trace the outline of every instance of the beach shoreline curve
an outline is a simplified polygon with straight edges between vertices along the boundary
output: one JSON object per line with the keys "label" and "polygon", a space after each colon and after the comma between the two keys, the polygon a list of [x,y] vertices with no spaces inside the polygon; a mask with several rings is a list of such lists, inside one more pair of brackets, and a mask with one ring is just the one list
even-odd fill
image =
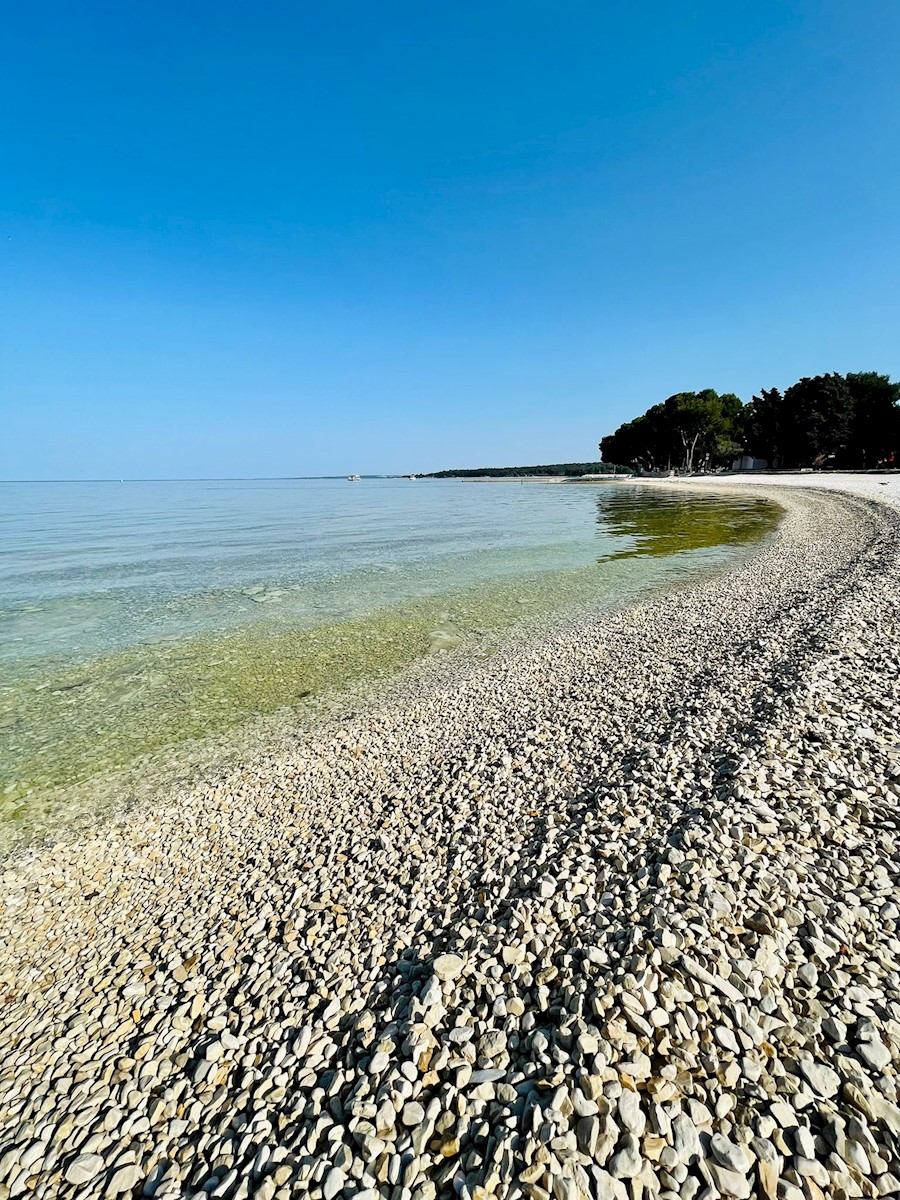
{"label": "beach shoreline curve", "polygon": [[777,533],[736,568],[629,608],[600,614],[466,672],[455,685],[350,718],[288,754],[270,755],[221,782],[54,847],[35,848],[3,871],[0,916],[0,1141],[10,1196],[28,1188],[44,1196],[193,1195],[431,1200],[445,1196],[578,1200],[583,1196],[751,1196],[884,1195],[900,1189],[900,987],[897,895],[900,695],[895,650],[900,619],[900,512],[876,480],[827,488],[804,476],[799,489],[757,480],[787,509]]}

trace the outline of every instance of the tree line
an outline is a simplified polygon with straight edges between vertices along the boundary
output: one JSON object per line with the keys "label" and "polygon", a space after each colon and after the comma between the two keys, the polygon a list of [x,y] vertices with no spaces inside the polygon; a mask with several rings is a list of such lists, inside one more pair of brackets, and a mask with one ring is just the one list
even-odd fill
{"label": "tree line", "polygon": [[448,470],[444,470],[432,473],[423,477],[432,478],[524,477],[529,476],[578,476],[595,473],[609,473],[612,469],[612,463],[608,462],[563,463],[526,466],[494,467]]}
{"label": "tree line", "polygon": [[900,466],[900,385],[881,373],[866,372],[843,375],[835,373],[803,378],[783,392],[764,388],[745,405],[735,393],[720,393],[712,389],[677,393],[600,440],[601,457],[608,463],[625,463],[639,470],[681,469],[687,472],[731,465],[736,458],[749,456],[776,470],[826,466],[841,469],[869,469],[881,466]]}

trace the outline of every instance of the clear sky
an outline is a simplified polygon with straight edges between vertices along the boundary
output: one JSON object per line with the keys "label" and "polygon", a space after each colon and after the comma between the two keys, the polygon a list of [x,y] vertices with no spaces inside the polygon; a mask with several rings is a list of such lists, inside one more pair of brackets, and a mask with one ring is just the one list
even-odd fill
{"label": "clear sky", "polygon": [[876,369],[900,376],[900,5],[894,0],[714,0],[309,2],[49,3],[4,8],[0,164],[1,478],[244,476],[396,471],[593,459],[599,436],[672,392],[709,386],[742,395],[824,371]]}

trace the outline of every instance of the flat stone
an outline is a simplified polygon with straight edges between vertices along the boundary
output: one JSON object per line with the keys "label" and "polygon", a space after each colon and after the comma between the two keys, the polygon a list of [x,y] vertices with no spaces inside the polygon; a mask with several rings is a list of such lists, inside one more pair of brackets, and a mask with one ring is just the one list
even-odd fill
{"label": "flat stone", "polygon": [[105,1195],[119,1195],[123,1193],[132,1191],[143,1178],[143,1171],[135,1164],[129,1164],[121,1167],[113,1174],[106,1188]]}
{"label": "flat stone", "polygon": [[680,965],[685,972],[698,981],[719,991],[729,999],[736,1002],[742,1001],[743,997],[740,991],[732,985],[729,981],[718,975],[710,972],[694,959],[686,955],[682,955],[680,959]]}
{"label": "flat stone", "polygon": [[609,1161],[607,1168],[610,1175],[617,1179],[631,1179],[636,1177],[641,1171],[643,1164],[638,1140],[632,1133],[626,1133],[621,1140],[620,1147]]}
{"label": "flat stone", "polygon": [[672,1121],[672,1130],[674,1138],[674,1148],[681,1163],[688,1165],[700,1154],[701,1148],[699,1132],[694,1124],[687,1115],[682,1113],[677,1115]]}
{"label": "flat stone", "polygon": [[638,1137],[643,1134],[646,1124],[646,1119],[642,1110],[638,1094],[626,1088],[619,1097],[618,1106],[619,1122],[624,1129]]}
{"label": "flat stone", "polygon": [[710,1150],[716,1161],[728,1170],[742,1174],[746,1174],[750,1171],[753,1161],[751,1155],[742,1147],[731,1141],[722,1134],[713,1134],[710,1140]]}
{"label": "flat stone", "polygon": [[889,1050],[880,1039],[874,1039],[870,1041],[860,1042],[856,1048],[857,1054],[875,1071],[881,1071],[891,1063],[891,1054]]}
{"label": "flat stone", "polygon": [[489,1059],[495,1058],[506,1051],[507,1041],[506,1034],[501,1030],[490,1030],[483,1035],[478,1046],[480,1054]]}
{"label": "flat stone", "polygon": [[342,1191],[346,1183],[346,1178],[343,1171],[337,1168],[332,1168],[326,1176],[323,1185],[323,1193],[325,1200],[331,1200]]}
{"label": "flat stone", "polygon": [[753,1190],[752,1180],[740,1172],[731,1171],[714,1161],[707,1162],[707,1168],[719,1193],[734,1200],[750,1200]]}
{"label": "flat stone", "polygon": [[99,1154],[81,1154],[69,1163],[65,1170],[64,1175],[65,1180],[74,1185],[80,1185],[85,1184],[98,1175],[104,1168],[104,1160]]}
{"label": "flat stone", "polygon": [[439,979],[445,982],[451,981],[459,977],[464,969],[464,960],[456,954],[449,953],[437,956],[432,965],[433,974]]}
{"label": "flat stone", "polygon": [[819,1095],[828,1098],[836,1095],[840,1088],[840,1078],[834,1070],[823,1064],[804,1059],[800,1063],[801,1072],[815,1092]]}
{"label": "flat stone", "polygon": [[414,1127],[422,1123],[425,1119],[425,1110],[419,1102],[414,1101],[410,1101],[403,1106],[401,1113],[401,1121],[405,1126]]}

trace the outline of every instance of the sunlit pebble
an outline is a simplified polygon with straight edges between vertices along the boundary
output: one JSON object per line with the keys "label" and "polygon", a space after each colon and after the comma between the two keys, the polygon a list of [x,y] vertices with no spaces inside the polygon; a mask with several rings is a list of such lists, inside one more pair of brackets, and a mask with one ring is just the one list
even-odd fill
{"label": "sunlit pebble", "polygon": [[777,537],[733,573],[591,623],[574,619],[542,641],[457,670],[452,686],[429,684],[427,671],[401,703],[363,712],[198,790],[47,850],[36,850],[5,870],[0,975],[0,1197],[148,1195],[387,1200],[621,1197],[766,1196],[776,1200],[896,1193],[900,1121],[895,1075],[900,1044],[896,812],[900,702],[893,653],[898,633],[897,513],[850,499],[797,493]]}

